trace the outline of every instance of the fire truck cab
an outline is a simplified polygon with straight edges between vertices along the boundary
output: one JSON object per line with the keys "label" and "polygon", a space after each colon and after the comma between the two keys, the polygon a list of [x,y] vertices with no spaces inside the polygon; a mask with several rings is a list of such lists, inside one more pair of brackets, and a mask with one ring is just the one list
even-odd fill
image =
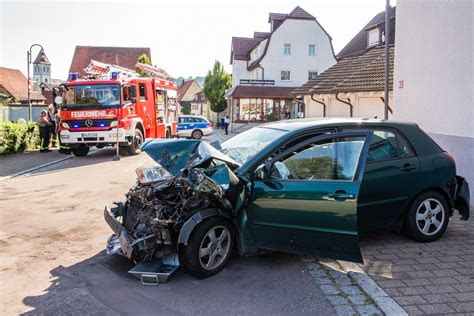
{"label": "fire truck cab", "polygon": [[138,154],[145,138],[171,138],[176,134],[177,120],[177,107],[176,103],[177,87],[173,82],[156,78],[130,77],[122,80],[111,72],[111,79],[103,80],[91,79],[79,80],[74,76],[65,84],[60,115],[61,142],[70,147],[72,152],[77,156],[84,156],[88,154],[90,147],[102,148],[108,146],[117,146],[124,147],[130,155]]}

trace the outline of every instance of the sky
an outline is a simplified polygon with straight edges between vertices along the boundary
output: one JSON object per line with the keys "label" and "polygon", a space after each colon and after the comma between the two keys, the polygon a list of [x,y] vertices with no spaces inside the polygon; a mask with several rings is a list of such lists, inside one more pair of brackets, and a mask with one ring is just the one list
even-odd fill
{"label": "sky", "polygon": [[[385,0],[363,0],[359,1],[341,0],[265,0],[217,1],[213,0],[201,1],[168,0],[142,1],[24,1],[0,0],[0,66],[19,69],[26,75],[26,52],[33,43],[41,44],[52,65],[52,78],[66,80],[76,45],[101,46],[151,47],[151,61],[174,77],[205,76],[216,60],[221,61],[227,71],[231,72],[230,57],[231,36],[252,37],[254,31],[269,31],[268,12],[289,13],[298,5],[316,17],[318,21],[333,38],[333,44],[336,54],[367,24],[372,17],[385,9]],[[33,60],[40,50],[36,47],[32,50]]]}

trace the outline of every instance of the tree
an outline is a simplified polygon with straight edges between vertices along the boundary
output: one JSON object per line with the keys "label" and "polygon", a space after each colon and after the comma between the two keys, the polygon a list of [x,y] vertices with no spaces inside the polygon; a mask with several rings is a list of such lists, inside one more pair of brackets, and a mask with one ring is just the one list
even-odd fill
{"label": "tree", "polygon": [[217,113],[224,111],[227,107],[226,101],[224,97],[225,91],[231,87],[231,81],[232,83],[231,75],[226,72],[225,71],[222,64],[216,60],[212,71],[210,70],[205,78],[204,83],[203,92],[207,100],[209,101],[211,110]]}
{"label": "tree", "polygon": [[[150,58],[146,54],[142,54],[142,55],[138,57],[137,62],[138,63],[150,65],[152,65]],[[137,67],[135,67],[135,71],[142,77],[143,77],[147,76]]]}

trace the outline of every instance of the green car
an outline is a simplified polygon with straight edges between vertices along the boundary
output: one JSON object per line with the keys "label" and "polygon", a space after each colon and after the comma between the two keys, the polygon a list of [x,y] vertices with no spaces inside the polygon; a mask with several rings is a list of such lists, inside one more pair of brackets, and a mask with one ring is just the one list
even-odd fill
{"label": "green car", "polygon": [[242,256],[272,251],[280,251],[362,262],[358,239],[360,233],[388,229],[403,232],[417,241],[428,242],[438,239],[446,229],[450,218],[456,209],[464,221],[469,218],[469,185],[463,178],[456,175],[455,160],[414,123],[358,119],[307,119],[268,123],[239,134],[220,145],[219,150],[202,141],[194,140],[153,140],[145,143],[142,149],[156,162],[156,166],[137,169],[138,181],[127,195],[127,200],[114,208],[105,210],[105,218],[114,233],[108,240],[107,253],[120,253],[137,262],[147,262],[174,256],[182,267],[195,276],[201,278],[213,275],[221,270],[230,258],[233,248]]}

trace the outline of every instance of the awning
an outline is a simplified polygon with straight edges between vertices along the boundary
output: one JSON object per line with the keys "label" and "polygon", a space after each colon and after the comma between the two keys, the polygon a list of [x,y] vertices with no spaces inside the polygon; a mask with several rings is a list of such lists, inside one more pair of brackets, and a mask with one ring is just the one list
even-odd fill
{"label": "awning", "polygon": [[288,94],[297,88],[293,87],[279,87],[257,86],[236,86],[226,92],[225,97],[244,98],[293,98]]}

